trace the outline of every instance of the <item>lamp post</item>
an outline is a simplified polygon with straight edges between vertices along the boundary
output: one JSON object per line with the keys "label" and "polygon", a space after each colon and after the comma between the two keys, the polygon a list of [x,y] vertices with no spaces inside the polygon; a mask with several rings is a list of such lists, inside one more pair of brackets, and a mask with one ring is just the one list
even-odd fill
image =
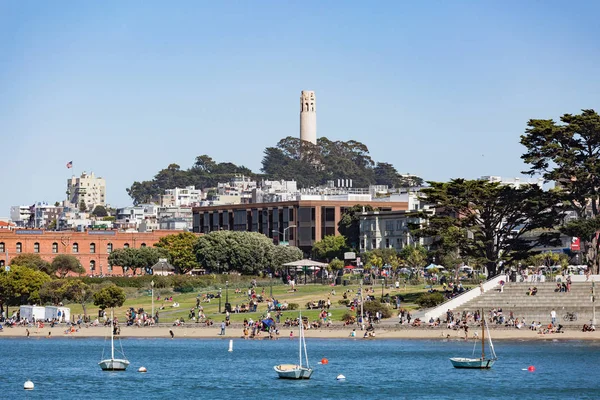
{"label": "lamp post", "polygon": [[151,284],[151,288],[152,304],[152,317],[154,317],[154,296],[153,292],[154,286],[155,284],[153,280],[152,280],[150,284]]}
{"label": "lamp post", "polygon": [[221,313],[221,296],[222,290],[220,287],[218,291],[219,295],[219,313]]}
{"label": "lamp post", "polygon": [[283,242],[286,242],[286,233],[290,228],[294,228],[297,226],[295,225],[291,225],[283,229],[283,232],[281,232],[277,230],[272,230],[273,233],[277,233],[282,235],[283,237]]}
{"label": "lamp post", "polygon": [[273,296],[273,288],[272,273],[269,274],[270,280],[270,297],[272,300]]}
{"label": "lamp post", "polygon": [[592,325],[596,325],[596,319],[595,300],[595,282],[593,278],[592,280],[592,294],[591,298],[592,302]]}
{"label": "lamp post", "polygon": [[381,281],[382,288],[381,301],[383,304],[384,292],[384,282],[385,282],[383,278],[382,277]]}
{"label": "lamp post", "polygon": [[226,294],[225,305],[225,309],[227,310],[229,306],[228,293],[228,281],[226,281]]}
{"label": "lamp post", "polygon": [[362,331],[364,329],[363,312],[363,305],[364,301],[363,294],[363,281],[361,278],[360,285],[360,316],[359,320],[361,329]]}

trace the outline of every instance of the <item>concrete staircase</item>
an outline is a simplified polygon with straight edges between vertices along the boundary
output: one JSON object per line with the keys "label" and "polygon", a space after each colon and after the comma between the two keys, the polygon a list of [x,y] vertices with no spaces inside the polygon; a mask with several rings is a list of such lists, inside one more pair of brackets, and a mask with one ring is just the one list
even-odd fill
{"label": "concrete staircase", "polygon": [[[464,311],[474,311],[482,308],[486,313],[493,309],[502,308],[504,314],[507,318],[511,310],[516,318],[525,318],[526,323],[530,324],[532,320],[546,324],[551,321],[550,314],[553,307],[557,314],[557,322],[565,326],[582,325],[591,322],[593,311],[593,305],[591,299],[591,282],[572,283],[570,292],[555,292],[556,282],[547,282],[543,283],[509,283],[504,286],[504,290],[500,293],[499,288],[490,290],[460,306],[453,309],[455,314]],[[535,296],[527,296],[528,287],[537,287],[538,291]],[[568,313],[576,313],[577,317],[575,321],[566,320],[564,316]],[[600,289],[600,284],[596,289],[596,298]],[[600,317],[600,309],[598,317]]]}

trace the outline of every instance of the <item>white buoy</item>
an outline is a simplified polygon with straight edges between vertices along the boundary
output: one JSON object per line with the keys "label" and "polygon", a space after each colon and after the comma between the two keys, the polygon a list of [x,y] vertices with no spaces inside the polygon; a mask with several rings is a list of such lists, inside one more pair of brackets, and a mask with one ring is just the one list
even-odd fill
{"label": "white buoy", "polygon": [[233,352],[233,340],[230,340],[229,343],[229,347],[228,351],[231,352]]}
{"label": "white buoy", "polygon": [[335,378],[338,380],[345,380],[346,378],[344,375],[340,374]]}
{"label": "white buoy", "polygon": [[34,383],[31,381],[29,380],[24,383],[24,389],[27,390],[33,390],[34,388]]}
{"label": "white buoy", "polygon": [[148,371],[147,370],[146,367],[141,366],[138,370],[138,372],[144,373]]}

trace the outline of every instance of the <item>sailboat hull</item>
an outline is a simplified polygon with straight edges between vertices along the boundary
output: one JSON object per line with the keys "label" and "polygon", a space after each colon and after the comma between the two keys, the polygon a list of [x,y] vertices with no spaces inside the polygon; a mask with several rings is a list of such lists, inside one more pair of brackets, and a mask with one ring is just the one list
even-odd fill
{"label": "sailboat hull", "polygon": [[469,358],[468,358],[450,358],[451,363],[455,368],[464,369],[490,369],[494,364],[496,360],[494,359]]}
{"label": "sailboat hull", "polygon": [[313,370],[310,368],[301,367],[297,365],[289,364],[281,364],[283,365],[278,365],[274,367],[275,370],[278,374],[280,379],[310,379]]}
{"label": "sailboat hull", "polygon": [[122,359],[108,359],[106,360],[102,360],[99,364],[102,370],[107,371],[125,371],[129,365],[130,364],[128,360]]}

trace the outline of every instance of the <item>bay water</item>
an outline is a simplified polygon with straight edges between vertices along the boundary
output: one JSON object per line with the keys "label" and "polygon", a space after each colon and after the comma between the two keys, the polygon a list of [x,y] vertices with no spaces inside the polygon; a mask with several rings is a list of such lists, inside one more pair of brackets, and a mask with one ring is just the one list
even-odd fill
{"label": "bay water", "polygon": [[[279,380],[272,366],[282,363],[298,363],[298,341],[285,338],[271,341],[234,339],[233,352],[228,351],[229,339],[153,338],[133,338],[120,340],[131,366],[124,372],[103,372],[98,365],[104,347],[105,356],[110,351],[109,342],[98,338],[0,338],[0,398],[13,399],[204,399],[388,399],[392,398],[441,399],[512,399],[519,397],[538,399],[600,399],[600,382],[595,373],[600,360],[600,343],[589,341],[498,341],[495,345],[499,359],[491,370],[459,370],[452,367],[449,357],[468,357],[473,354],[474,342],[459,340],[378,340],[354,339],[307,339],[309,360],[314,368],[313,377],[307,381]],[[29,379],[36,385],[34,391],[23,391],[23,385]],[[138,373],[139,366],[147,367],[148,373]],[[341,373],[347,378],[341,382],[335,378]],[[535,366],[534,373],[527,370],[528,366]],[[318,364],[325,357],[329,364]]]}

